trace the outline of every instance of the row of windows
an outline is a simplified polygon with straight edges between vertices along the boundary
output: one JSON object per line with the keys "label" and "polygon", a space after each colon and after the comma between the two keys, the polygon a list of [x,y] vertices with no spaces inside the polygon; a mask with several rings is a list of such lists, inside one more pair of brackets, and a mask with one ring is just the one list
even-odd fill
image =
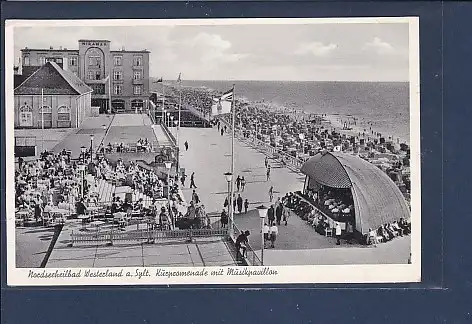
{"label": "row of windows", "polygon": [[[133,79],[136,80],[140,80],[143,78],[142,71],[140,70],[134,70],[133,73]],[[122,71],[116,71],[116,69],[113,73],[113,80],[123,80],[123,75]]]}
{"label": "row of windows", "polygon": [[[58,114],[70,114],[70,107],[63,105],[62,105],[58,107]],[[39,112],[43,114],[52,113],[52,108],[49,106],[45,105],[45,106],[40,107]],[[33,112],[33,110],[31,106],[27,105],[24,105],[20,107],[20,113]]]}
{"label": "row of windows", "polygon": [[[101,67],[102,63],[102,58],[99,56],[92,56],[92,55],[88,57],[88,65],[90,66]],[[49,58],[45,56],[40,56],[39,61],[40,65],[44,65],[45,63],[50,61],[55,62],[59,64],[63,64],[63,58]],[[143,65],[143,56],[134,56],[133,61],[133,66],[139,67]],[[78,66],[78,56],[70,56],[68,62],[68,66]],[[114,66],[122,66],[122,56],[114,56]],[[24,58],[24,65],[29,67],[30,63],[30,58],[27,54]]]}
{"label": "row of windows", "polygon": [[[115,84],[113,89],[114,91],[112,92],[116,95],[122,95],[123,91],[123,86],[120,84]],[[133,94],[136,95],[142,95],[143,91],[143,86],[141,85],[135,85],[133,88]]]}
{"label": "row of windows", "polygon": [[[133,58],[133,66],[143,66],[143,57],[140,55],[135,55]],[[114,66],[122,66],[122,56],[117,55],[115,56],[114,57]]]}

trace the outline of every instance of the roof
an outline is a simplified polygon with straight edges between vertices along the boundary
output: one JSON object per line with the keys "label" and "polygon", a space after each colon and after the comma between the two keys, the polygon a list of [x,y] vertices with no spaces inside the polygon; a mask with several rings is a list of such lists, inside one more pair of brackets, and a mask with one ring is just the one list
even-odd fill
{"label": "roof", "polygon": [[80,52],[76,49],[69,49],[61,48],[63,49],[55,48],[52,49],[48,48],[39,49],[31,48],[25,48],[20,50],[22,51],[20,52],[40,51],[38,52],[75,52],[77,53]]}
{"label": "roof", "polygon": [[351,188],[354,204],[356,223],[356,229],[362,233],[367,233],[369,228],[376,229],[381,225],[392,222],[401,218],[408,219],[410,216],[410,212],[404,196],[392,180],[381,170],[371,163],[356,156],[340,152],[329,152],[325,154],[319,153],[307,161],[302,167],[301,172],[318,182],[329,187],[340,188]]}
{"label": "roof", "polygon": [[14,95],[39,95],[43,89],[44,95],[80,95],[94,91],[72,72],[61,69],[55,62],[48,62],[42,66],[32,74],[14,90]]}

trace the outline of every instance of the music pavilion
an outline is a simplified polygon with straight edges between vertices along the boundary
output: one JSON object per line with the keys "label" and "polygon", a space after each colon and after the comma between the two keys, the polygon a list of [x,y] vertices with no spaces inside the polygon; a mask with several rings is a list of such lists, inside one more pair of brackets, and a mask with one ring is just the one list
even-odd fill
{"label": "music pavilion", "polygon": [[301,169],[302,173],[306,175],[304,193],[314,205],[332,219],[341,222],[349,221],[354,225],[354,230],[362,234],[367,234],[370,228],[375,230],[382,225],[402,218],[406,220],[410,218],[410,211],[404,196],[392,180],[381,170],[369,162],[359,157],[340,152],[325,152],[317,154],[304,163]]}

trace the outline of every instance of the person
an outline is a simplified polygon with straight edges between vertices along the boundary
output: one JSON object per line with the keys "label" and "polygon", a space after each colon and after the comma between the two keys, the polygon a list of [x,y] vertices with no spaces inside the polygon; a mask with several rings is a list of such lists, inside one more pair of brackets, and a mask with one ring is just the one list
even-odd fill
{"label": "person", "polygon": [[353,226],[351,222],[347,222],[346,225],[346,238],[349,243],[351,243],[351,239],[353,238]]}
{"label": "person", "polygon": [[241,179],[239,175],[238,176],[236,180],[237,191],[240,191],[241,181]]}
{"label": "person", "polygon": [[269,190],[269,199],[271,203],[273,199],[273,186],[271,186]]}
{"label": "person", "polygon": [[229,220],[228,214],[227,214],[225,209],[223,209],[220,217],[220,220],[222,228],[226,228],[228,223],[228,218]]}
{"label": "person", "polygon": [[268,165],[267,170],[266,177],[266,181],[269,181],[270,177],[271,168],[270,165]]}
{"label": "person", "polygon": [[84,202],[83,204],[83,199],[79,199],[81,200],[78,202],[77,201],[76,208],[76,214],[79,215],[85,215],[87,208],[86,209]]}
{"label": "person", "polygon": [[270,231],[270,227],[266,224],[268,223],[264,223],[263,229],[262,229],[264,240],[264,247],[266,247],[266,243],[270,241],[269,233]]}
{"label": "person", "polygon": [[184,144],[186,151],[188,151],[189,145],[187,141],[186,140]]}
{"label": "person", "polygon": [[290,217],[290,211],[287,207],[283,206],[283,221],[285,222],[285,226],[287,226],[288,222],[288,220]]}
{"label": "person", "polygon": [[235,194],[233,194],[232,203],[233,201],[233,214],[236,210],[237,202],[237,200],[235,196]]}
{"label": "person", "polygon": [[264,162],[265,164],[265,168],[268,168],[268,159],[266,155]]}
{"label": "person", "polygon": [[340,241],[341,233],[342,233],[340,224],[338,223],[340,222],[336,222],[335,227],[335,235],[337,240],[336,245],[340,245],[341,244]]}
{"label": "person", "polygon": [[192,197],[192,201],[196,204],[198,204],[200,201],[199,197],[195,190],[193,190]]}
{"label": "person", "polygon": [[180,179],[181,183],[183,187],[185,186],[185,182],[187,175],[183,173]]}
{"label": "person", "polygon": [[241,214],[243,205],[243,200],[241,196],[239,195],[241,194],[238,194],[237,203],[238,213]]}
{"label": "person", "polygon": [[245,199],[244,205],[245,213],[246,215],[247,213],[247,212],[249,204],[248,199]]}
{"label": "person", "polygon": [[195,172],[192,172],[191,177],[190,188],[197,188],[197,186],[195,184],[194,180],[194,176]]}
{"label": "person", "polygon": [[246,183],[244,176],[241,178],[241,190],[244,192],[245,187]]}
{"label": "person", "polygon": [[221,128],[221,132],[220,130],[221,136],[223,136],[224,132],[223,128]]}
{"label": "person", "polygon": [[[237,252],[241,252],[242,244],[244,244],[248,243],[248,237],[250,234],[250,233],[247,229],[246,231],[241,233],[237,238],[235,244],[235,245]],[[243,253],[245,252],[244,250]]]}
{"label": "person", "polygon": [[275,247],[275,243],[278,233],[278,227],[277,227],[274,222],[273,224],[270,228],[270,234],[271,248],[273,248]]}
{"label": "person", "polygon": [[281,223],[283,211],[283,208],[281,204],[277,204],[276,207],[275,211],[276,217],[277,225],[280,225]]}
{"label": "person", "polygon": [[225,208],[228,207],[229,204],[228,197],[226,197],[224,202],[224,206]]}
{"label": "person", "polygon": [[269,222],[269,226],[273,226],[271,225],[273,224],[275,219],[274,212],[274,206],[272,205],[271,204],[270,208],[269,208],[267,213]]}

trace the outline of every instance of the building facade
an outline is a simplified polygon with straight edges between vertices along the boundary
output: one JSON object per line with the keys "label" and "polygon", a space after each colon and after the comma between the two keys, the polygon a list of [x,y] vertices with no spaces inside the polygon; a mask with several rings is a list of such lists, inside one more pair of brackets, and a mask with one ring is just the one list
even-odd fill
{"label": "building facade", "polygon": [[92,98],[92,106],[100,107],[101,112],[111,111],[116,112],[129,112],[146,105],[149,98],[149,56],[150,52],[146,50],[134,51],[124,50],[114,51],[110,49],[110,40],[78,40],[78,49],[71,50],[66,48],[32,49],[26,48],[22,49],[22,72],[27,75],[32,73],[47,62],[54,62],[64,70],[72,72],[93,89]]}
{"label": "building facade", "polygon": [[79,127],[83,120],[87,117],[91,115],[91,105],[92,89],[88,86],[74,74],[68,71],[64,71],[56,63],[49,62],[38,69],[23,82],[14,90],[14,128],[74,128]]}

